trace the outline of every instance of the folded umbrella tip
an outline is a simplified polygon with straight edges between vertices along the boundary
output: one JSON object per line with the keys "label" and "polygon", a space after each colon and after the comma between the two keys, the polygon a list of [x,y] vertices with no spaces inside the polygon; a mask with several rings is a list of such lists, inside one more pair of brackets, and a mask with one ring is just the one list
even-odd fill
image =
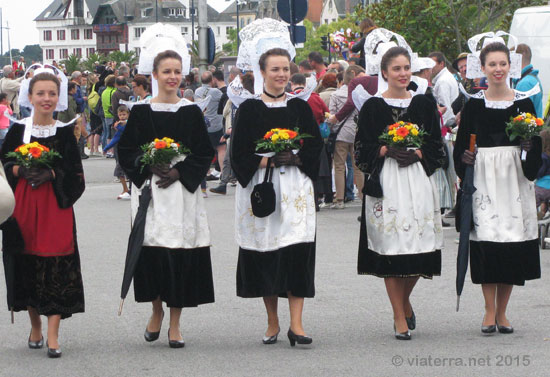
{"label": "folded umbrella tip", "polygon": [[124,299],[121,299],[118,312],[118,316],[121,316],[122,311],[124,302]]}

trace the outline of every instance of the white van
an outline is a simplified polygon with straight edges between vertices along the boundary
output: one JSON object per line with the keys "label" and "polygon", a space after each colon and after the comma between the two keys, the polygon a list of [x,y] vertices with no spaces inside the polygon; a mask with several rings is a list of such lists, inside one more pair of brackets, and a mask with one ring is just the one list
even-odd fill
{"label": "white van", "polygon": [[542,83],[543,87],[543,106],[545,106],[550,88],[550,5],[546,6],[540,6],[520,8],[515,11],[511,25],[510,33],[518,39],[518,43],[522,43],[526,44],[531,48],[532,54],[532,63],[535,69],[539,70],[538,76]]}

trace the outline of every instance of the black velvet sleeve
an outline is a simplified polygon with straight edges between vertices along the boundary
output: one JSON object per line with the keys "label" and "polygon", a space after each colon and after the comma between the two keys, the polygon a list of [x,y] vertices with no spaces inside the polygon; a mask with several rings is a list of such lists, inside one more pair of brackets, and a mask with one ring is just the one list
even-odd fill
{"label": "black velvet sleeve", "polygon": [[427,95],[418,95],[413,98],[409,107],[409,121],[418,125],[424,129],[427,134],[425,138],[421,149],[423,157],[421,161],[427,176],[431,176],[436,170],[442,166],[445,157],[442,142],[440,124],[440,117],[435,103]]}
{"label": "black velvet sleeve", "polygon": [[240,105],[236,113],[233,127],[230,148],[231,146],[231,166],[238,180],[242,187],[246,187],[254,175],[260,163],[262,157],[255,154],[255,141],[259,139],[262,135],[253,128],[257,123],[259,115],[256,109],[255,100],[247,100]]}
{"label": "black velvet sleeve", "polygon": [[74,126],[67,126],[56,130],[60,140],[58,152],[62,155],[62,159],[54,166],[55,178],[52,185],[60,208],[70,208],[81,196],[85,189],[85,183],[83,169],[79,149],[74,136]]}
{"label": "black velvet sleeve", "polygon": [[[537,176],[538,171],[542,165],[542,139],[538,136],[532,137],[532,146],[531,150],[527,153],[526,160],[521,162],[522,164],[522,169],[526,178],[531,181],[535,180]],[[527,112],[533,114],[537,114],[533,102],[529,99],[525,99],[520,101],[519,112]]]}
{"label": "black velvet sleeve", "polygon": [[132,109],[124,131],[121,136],[118,145],[119,162],[122,168],[131,181],[139,187],[141,187],[150,174],[149,168],[145,167],[142,172],[140,161],[139,161],[143,153],[140,146],[146,143],[152,141],[155,137],[151,127],[147,127],[147,122],[149,115],[147,112],[147,105],[135,105]]}
{"label": "black velvet sleeve", "polygon": [[293,99],[288,102],[288,106],[291,108],[296,108],[296,112],[298,113],[298,123],[301,133],[305,133],[314,137],[310,138],[305,138],[303,145],[299,151],[298,154],[302,162],[300,168],[310,179],[315,180],[317,179],[320,165],[320,155],[323,145],[323,140],[320,134],[319,126],[315,120],[310,106],[304,101],[300,99]]}
{"label": "black velvet sleeve", "polygon": [[462,156],[465,151],[469,149],[470,135],[476,132],[472,131],[475,129],[474,122],[475,105],[477,100],[469,100],[465,105],[461,113],[461,120],[456,139],[453,152],[453,157],[455,169],[457,176],[462,179],[464,176],[466,165],[462,163]]}
{"label": "black velvet sleeve", "polygon": [[365,173],[371,174],[376,166],[383,162],[384,158],[379,156],[379,153],[381,145],[378,138],[385,128],[393,122],[390,115],[389,119],[381,107],[383,100],[379,98],[373,97],[366,101],[360,111],[358,119],[358,127],[355,140],[355,157],[357,167]]}
{"label": "black velvet sleeve", "polygon": [[209,138],[203,114],[198,106],[186,106],[178,111],[181,124],[181,129],[185,131],[182,135],[181,140],[177,139],[177,141],[181,141],[185,147],[189,148],[191,152],[185,160],[174,165],[178,171],[180,176],[180,181],[189,192],[195,192],[207,173],[215,153]]}
{"label": "black velvet sleeve", "polygon": [[0,158],[4,167],[6,178],[9,184],[14,192],[19,178],[13,175],[13,167],[15,164],[15,160],[6,156],[7,153],[13,151],[22,144],[23,135],[24,131],[24,124],[15,123],[9,130],[5,138],[0,151]]}

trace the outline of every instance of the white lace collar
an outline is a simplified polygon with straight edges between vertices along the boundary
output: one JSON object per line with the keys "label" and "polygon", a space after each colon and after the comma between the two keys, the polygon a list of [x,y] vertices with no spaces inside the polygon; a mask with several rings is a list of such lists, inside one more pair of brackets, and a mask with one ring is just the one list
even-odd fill
{"label": "white lace collar", "polygon": [[356,108],[360,111],[363,105],[366,101],[372,97],[377,97],[381,98],[390,106],[402,108],[407,108],[410,104],[413,97],[417,95],[424,94],[427,87],[421,86],[423,87],[416,91],[409,90],[410,95],[411,93],[411,98],[403,99],[399,99],[383,98],[381,91],[377,92],[374,96],[367,92],[363,86],[364,85],[357,85],[355,89],[352,92],[352,99],[354,104]]}
{"label": "white lace collar", "polygon": [[30,143],[31,137],[40,138],[45,138],[55,136],[58,128],[65,127],[74,124],[75,120],[80,116],[77,116],[76,118],[66,123],[58,121],[52,125],[39,125],[33,124],[33,120],[32,117],[25,118],[16,122],[23,124],[25,127],[23,137],[23,143],[25,144]]}
{"label": "white lace collar", "polygon": [[211,96],[208,96],[203,99],[199,101],[193,102],[188,100],[184,98],[180,99],[177,103],[172,104],[166,103],[155,103],[151,102],[152,98],[150,97],[136,102],[124,101],[120,101],[120,103],[125,105],[131,110],[134,105],[147,104],[150,106],[153,111],[166,112],[177,112],[181,107],[195,105],[199,107],[203,111],[205,110],[211,100]]}
{"label": "white lace collar", "polygon": [[286,107],[287,105],[288,100],[290,99],[288,95],[288,93],[284,101],[270,102],[261,101],[269,108],[277,108]]}
{"label": "white lace collar", "polygon": [[391,98],[386,98],[381,95],[383,94],[379,92],[374,96],[377,97],[382,98],[389,106],[401,108],[405,108],[409,107],[410,103],[411,103],[412,99],[417,93],[413,91],[409,91],[412,97],[403,99]]}
{"label": "white lace collar", "polygon": [[[540,92],[539,86],[537,85],[532,89],[526,92],[514,90],[514,99],[501,101],[489,100],[485,97],[485,90],[481,90],[473,95],[466,95],[470,98],[483,99],[487,108],[496,109],[506,109],[513,106],[514,102],[530,97]],[[464,87],[460,86],[461,90],[465,93]]]}

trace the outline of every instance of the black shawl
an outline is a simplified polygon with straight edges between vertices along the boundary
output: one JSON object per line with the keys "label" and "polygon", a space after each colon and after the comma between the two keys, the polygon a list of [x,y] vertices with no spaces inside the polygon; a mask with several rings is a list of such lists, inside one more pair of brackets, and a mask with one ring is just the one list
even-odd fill
{"label": "black shawl", "polygon": [[192,151],[184,161],[176,163],[174,167],[179,171],[180,181],[189,192],[194,193],[206,175],[214,155],[214,150],[209,139],[203,114],[198,106],[192,105],[180,107],[176,112],[158,111],[152,111],[150,104],[137,104],[132,109],[127,124],[118,144],[119,163],[132,182],[140,188],[151,173],[146,166],[141,173],[141,164],[140,160],[143,154],[141,146],[150,142],[157,138],[170,137]]}
{"label": "black shawl", "polygon": [[312,181],[317,178],[319,167],[319,158],[323,144],[319,129],[309,105],[301,99],[295,98],[289,100],[286,107],[278,107],[270,108],[259,99],[250,99],[241,104],[237,112],[232,133],[231,150],[231,165],[239,182],[243,187],[247,186],[257,170],[262,157],[256,154],[256,141],[262,138],[271,128],[287,128],[293,130],[298,127],[300,133],[306,133],[314,137],[304,139],[303,145],[298,154],[302,162],[300,168]]}

